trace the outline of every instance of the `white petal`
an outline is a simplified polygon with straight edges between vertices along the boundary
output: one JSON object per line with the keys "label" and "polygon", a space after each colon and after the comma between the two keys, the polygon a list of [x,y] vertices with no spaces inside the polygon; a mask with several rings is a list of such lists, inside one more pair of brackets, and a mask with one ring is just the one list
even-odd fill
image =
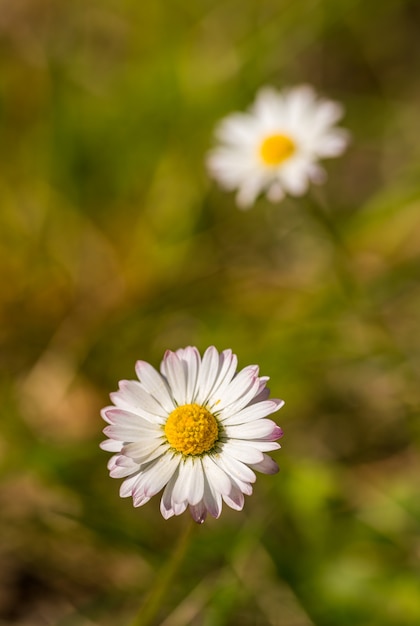
{"label": "white petal", "polygon": [[[218,399],[215,403],[214,409],[220,414],[225,408],[234,404],[239,400],[248,395],[250,390],[258,388],[258,366],[249,366],[242,369],[222,391],[219,395]],[[210,404],[211,409],[214,408]]]}
{"label": "white petal", "polygon": [[241,147],[252,142],[255,135],[255,121],[252,115],[241,113],[232,113],[222,120],[216,128],[215,135],[219,142]]}
{"label": "white petal", "polygon": [[106,406],[108,407],[104,407],[100,412],[102,419],[108,423],[111,423],[107,415],[107,411],[108,411],[115,408],[115,406]]}
{"label": "white petal", "polygon": [[143,495],[144,496],[140,496],[133,498],[133,505],[134,507],[138,507],[142,506],[148,502],[149,502],[151,498],[147,496]]}
{"label": "white petal", "polygon": [[158,439],[162,438],[162,433],[159,431],[154,432],[141,428],[143,427],[137,426],[113,425],[105,428],[103,432],[109,437],[116,440],[126,442],[143,440],[151,438]]}
{"label": "white petal", "polygon": [[222,187],[227,190],[232,190],[238,187],[254,169],[255,165],[254,153],[246,153],[240,152],[236,149],[218,148],[209,153],[206,163],[210,175],[217,180]]}
{"label": "white petal", "polygon": [[285,104],[283,96],[278,91],[271,87],[263,87],[258,92],[255,99],[255,102],[252,107],[252,110],[256,118],[267,128],[273,127],[273,125],[278,126],[279,122],[281,123],[284,118],[285,112]]}
{"label": "white petal", "polygon": [[112,478],[124,478],[131,475],[135,473],[140,469],[139,464],[128,458],[121,455],[112,458],[108,463],[108,467],[110,474]]}
{"label": "white petal", "polygon": [[302,121],[306,119],[312,119],[315,111],[316,103],[316,98],[315,93],[311,86],[303,85],[292,89],[285,93],[285,99],[287,103],[288,117],[289,115],[288,121],[291,126],[294,127],[301,125]]}
{"label": "white petal", "polygon": [[172,505],[172,492],[178,476],[178,467],[170,479],[165,488],[163,492],[160,504],[160,510],[163,517],[167,519],[175,515]]}
{"label": "white petal", "polygon": [[236,355],[233,354],[231,350],[224,350],[218,357],[218,364],[214,363],[213,367],[216,373],[211,387],[206,386],[205,395],[200,395],[200,403],[208,405],[209,411],[216,407],[215,405],[219,404],[224,391],[230,383],[234,376],[236,371],[238,361]]}
{"label": "white petal", "polygon": [[234,376],[237,368],[238,360],[236,355],[230,350],[224,350],[219,356],[219,371],[210,394],[209,403],[211,403],[211,397],[220,397],[224,390],[230,383]]}
{"label": "white petal", "polygon": [[276,462],[268,455],[264,455],[264,459],[260,462],[251,464],[251,467],[257,471],[266,474],[274,474],[278,472],[279,468]]}
{"label": "white petal", "polygon": [[190,504],[196,505],[202,499],[204,490],[204,480],[203,471],[200,458],[196,459],[188,457],[181,461],[179,468],[179,473],[178,478],[174,486],[172,494],[172,502],[180,503],[186,501]]}
{"label": "white petal", "polygon": [[175,514],[171,506],[170,505],[167,509],[162,503],[162,499],[160,505],[160,510],[161,514],[165,520],[167,520],[171,517],[175,515]]}
{"label": "white petal", "polygon": [[250,446],[262,452],[272,451],[280,449],[281,445],[276,441],[267,441],[245,440],[231,439],[230,442],[235,443],[239,443],[242,445]]}
{"label": "white petal", "polygon": [[188,505],[188,503],[189,502],[185,501],[181,503],[179,503],[173,502],[173,510],[175,515],[181,515],[186,509]]}
{"label": "white petal", "polygon": [[229,413],[227,409],[220,418],[224,425],[229,425],[242,424],[262,418],[280,409],[284,403],[282,400],[277,400],[273,399],[246,406],[245,408],[226,417],[224,416]]}
{"label": "white petal", "polygon": [[256,478],[255,474],[248,466],[232,457],[222,454],[218,456],[216,461],[219,466],[231,477],[236,480],[242,481],[248,483],[255,482]]}
{"label": "white petal", "polygon": [[193,518],[196,522],[201,524],[205,521],[207,514],[207,510],[204,503],[204,499],[197,504],[195,505],[190,505],[190,511]]}
{"label": "white petal", "polygon": [[222,454],[238,460],[244,463],[252,464],[259,463],[263,461],[264,457],[263,453],[259,450],[250,446],[243,445],[238,441],[234,440],[223,444],[222,447]]}
{"label": "white petal", "polygon": [[180,455],[172,455],[169,453],[162,456],[144,469],[142,468],[141,481],[133,492],[133,497],[145,495],[146,496],[151,497],[160,491],[170,479],[176,471],[180,462]]}
{"label": "white petal", "polygon": [[204,493],[203,500],[204,505],[212,517],[217,519],[220,515],[222,510],[222,496],[220,492],[215,489],[211,483],[207,480],[207,476],[205,475]]}
{"label": "white petal", "polygon": [[134,412],[114,407],[108,408],[106,413],[110,425],[121,425],[134,426],[138,425],[143,428],[147,430],[154,431],[159,429],[159,426],[155,423],[153,423]]}
{"label": "white petal", "polygon": [[138,381],[132,381],[124,380],[119,383],[120,390],[111,394],[111,398],[116,406],[125,409],[136,412],[149,421],[162,423],[167,415],[167,413],[163,408],[143,387]]}
{"label": "white petal", "polygon": [[116,440],[108,439],[100,443],[100,448],[106,451],[113,452],[120,452],[124,442]]}
{"label": "white petal", "polygon": [[278,175],[285,190],[292,196],[301,196],[306,192],[308,187],[309,171],[311,161],[302,155],[289,160],[282,168],[279,172]]}
{"label": "white petal", "polygon": [[151,439],[125,444],[121,452],[127,457],[129,457],[138,464],[142,464],[147,463],[157,458],[169,450],[169,444],[165,442],[162,442],[158,439]]}
{"label": "white petal", "polygon": [[219,370],[219,354],[215,347],[211,345],[205,352],[203,356],[198,376],[196,402],[199,404],[206,404],[209,394],[215,383]]}
{"label": "white petal", "polygon": [[243,180],[239,187],[236,197],[236,201],[238,208],[245,210],[250,208],[254,204],[257,197],[263,190],[265,185],[265,176],[256,171],[249,174],[246,179]]}
{"label": "white petal", "polygon": [[316,184],[323,184],[326,182],[327,176],[325,169],[317,163],[312,163],[309,168],[308,173],[310,180]]}
{"label": "white petal", "polygon": [[250,403],[254,397],[258,390],[258,378],[256,378],[246,393],[241,396],[234,402],[230,404],[221,411],[219,416],[222,421],[227,415],[228,416],[232,415],[240,411]]}
{"label": "white petal", "polygon": [[148,362],[138,360],[136,364],[136,373],[142,385],[146,391],[150,393],[165,410],[168,414],[175,408],[172,396],[171,396],[169,388],[166,382],[162,377]]}
{"label": "white petal", "polygon": [[344,109],[340,103],[328,100],[320,100],[317,104],[313,116],[313,126],[318,129],[324,130],[334,125],[337,121],[343,117]]}
{"label": "white petal", "polygon": [[187,395],[187,368],[186,363],[182,361],[176,353],[168,350],[165,354],[163,362],[160,369],[167,379],[172,393],[172,395],[178,406],[184,405],[188,402]]}
{"label": "white petal", "polygon": [[260,377],[259,380],[259,388],[256,395],[249,403],[249,405],[264,401],[268,399],[270,394],[270,390],[266,386],[266,384],[269,379],[269,377]]}
{"label": "white petal", "polygon": [[238,478],[233,479],[232,477],[232,482],[246,495],[252,495],[253,491],[253,489],[252,484],[248,483],[249,482],[242,481]]}
{"label": "white petal", "polygon": [[335,129],[335,131],[322,138],[322,139],[316,147],[316,155],[322,158],[334,157],[340,155],[346,148],[349,142],[349,135],[344,129]]}
{"label": "white petal", "polygon": [[121,484],[120,489],[120,497],[124,498],[132,495],[133,490],[140,479],[142,474],[138,473],[128,478]]}
{"label": "white petal", "polygon": [[224,470],[219,465],[217,462],[218,456],[213,457],[212,455],[204,455],[202,458],[202,463],[206,478],[213,491],[221,494],[230,492],[231,480]]}
{"label": "white petal", "polygon": [[273,203],[277,203],[281,201],[284,197],[285,196],[285,192],[282,186],[279,181],[274,181],[269,187],[266,193],[268,199]]}
{"label": "white petal", "polygon": [[201,363],[201,357],[196,347],[188,347],[182,350],[177,350],[177,354],[182,361],[186,363],[186,394],[187,402],[189,403],[194,401],[198,375]]}
{"label": "white petal", "polygon": [[276,439],[280,437],[282,433],[281,429],[271,420],[265,419],[261,419],[246,424],[227,426],[225,428],[225,433],[228,438],[243,439],[247,440],[254,439],[266,439],[271,440],[268,438]]}
{"label": "white petal", "polygon": [[111,423],[102,431],[110,438],[128,442],[138,440],[144,438],[155,438],[163,436],[163,431],[158,425],[150,423],[140,416],[121,409],[111,409],[107,411],[107,415]]}
{"label": "white petal", "polygon": [[283,429],[273,422],[273,430],[265,436],[260,438],[261,441],[275,441],[280,438],[283,437]]}
{"label": "white petal", "polygon": [[223,499],[227,505],[231,508],[235,510],[242,510],[244,503],[244,497],[243,493],[236,484],[232,484],[231,490],[229,494],[224,494]]}

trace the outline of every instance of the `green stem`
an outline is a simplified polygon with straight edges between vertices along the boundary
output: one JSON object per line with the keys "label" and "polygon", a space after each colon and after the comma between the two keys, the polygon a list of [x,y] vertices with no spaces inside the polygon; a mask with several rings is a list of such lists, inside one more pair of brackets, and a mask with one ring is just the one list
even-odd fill
{"label": "green stem", "polygon": [[146,598],[138,613],[130,626],[148,626],[152,624],[161,606],[164,597],[182,563],[192,536],[193,529],[198,525],[191,519],[181,534],[173,552],[156,577],[155,584]]}
{"label": "green stem", "polygon": [[340,232],[336,227],[327,208],[325,201],[323,202],[313,194],[306,197],[305,206],[307,210],[323,229],[333,243],[335,255],[335,264],[334,269],[345,293],[348,295],[354,294],[357,289],[350,267],[351,258],[351,254],[341,236]]}

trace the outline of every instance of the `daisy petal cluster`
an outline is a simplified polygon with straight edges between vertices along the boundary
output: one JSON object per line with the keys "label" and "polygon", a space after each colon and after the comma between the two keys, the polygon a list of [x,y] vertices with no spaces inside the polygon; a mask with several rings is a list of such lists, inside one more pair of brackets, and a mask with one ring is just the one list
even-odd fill
{"label": "daisy petal cluster", "polygon": [[209,347],[202,356],[194,346],[165,353],[159,372],[146,361],[136,362],[137,380],[124,380],[119,382],[119,390],[111,394],[113,405],[102,409],[102,417],[108,424],[103,431],[109,438],[100,445],[103,449],[114,453],[108,464],[110,475],[115,478],[124,478],[120,491],[122,497],[132,496],[134,507],[142,506],[163,489],[160,507],[164,519],[182,514],[188,507],[195,521],[202,523],[208,513],[216,518],[220,517],[223,502],[233,509],[242,510],[244,503],[244,495],[250,495],[256,478],[255,471],[270,474],[278,472],[278,466],[267,453],[279,448],[277,441],[283,434],[281,428],[267,417],[283,406],[283,401],[269,398],[268,377],[259,376],[259,367],[253,364],[237,372],[238,359],[231,350],[217,351],[215,347]]}
{"label": "daisy petal cluster", "polygon": [[323,183],[327,174],[319,163],[320,159],[339,156],[348,144],[348,133],[343,129],[334,126],[344,113],[340,103],[318,98],[312,87],[305,85],[280,92],[269,86],[261,89],[248,113],[233,113],[222,120],[216,130],[216,137],[219,143],[208,155],[207,164],[209,173],[227,191],[237,190],[236,202],[240,208],[249,208],[261,192],[265,192],[270,201],[278,202],[287,194],[298,196],[305,194],[310,182]]}

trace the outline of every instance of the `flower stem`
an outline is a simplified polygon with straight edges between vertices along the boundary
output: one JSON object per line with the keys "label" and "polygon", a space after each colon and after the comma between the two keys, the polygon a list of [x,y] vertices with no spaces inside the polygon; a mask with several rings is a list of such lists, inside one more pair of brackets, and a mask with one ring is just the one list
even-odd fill
{"label": "flower stem", "polygon": [[138,613],[130,626],[148,626],[152,624],[161,606],[164,597],[182,563],[191,539],[194,529],[197,525],[191,518],[181,535],[180,533],[178,541],[173,551],[168,560],[163,566],[161,570],[156,577],[155,584],[146,598]]}
{"label": "flower stem", "polygon": [[350,267],[351,254],[339,231],[331,217],[326,201],[312,193],[306,199],[305,206],[308,212],[312,217],[321,227],[332,242],[335,255],[334,269],[338,279],[340,282],[345,293],[348,295],[354,294],[357,289]]}

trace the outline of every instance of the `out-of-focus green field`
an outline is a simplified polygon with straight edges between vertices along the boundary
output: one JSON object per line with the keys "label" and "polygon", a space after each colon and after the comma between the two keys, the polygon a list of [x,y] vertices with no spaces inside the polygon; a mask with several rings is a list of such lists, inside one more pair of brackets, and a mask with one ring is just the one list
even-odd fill
{"label": "out-of-focus green field", "polygon": [[[134,362],[141,358],[158,366],[164,350],[187,346],[233,348],[242,366],[257,362],[271,379],[272,395],[287,401],[277,420],[285,431],[282,450],[274,455],[282,468],[278,476],[260,476],[242,514],[228,509],[198,528],[183,567],[163,603],[155,624],[166,626],[414,626],[420,625],[420,140],[420,4],[415,0],[302,0],[106,1],[0,0],[0,355],[1,383],[0,480],[0,624],[24,626],[124,626],[130,622],[183,529],[188,515],[164,522],[156,498],[139,510],[118,496],[119,481],[108,478],[99,411],[122,378],[134,378]],[[304,198],[273,205],[261,198],[250,212],[239,212],[232,198],[209,181],[203,164],[217,120],[230,112],[247,108],[260,85],[291,86],[306,83],[346,106],[344,126],[352,132],[352,145],[342,157],[327,163],[329,182]]]}

